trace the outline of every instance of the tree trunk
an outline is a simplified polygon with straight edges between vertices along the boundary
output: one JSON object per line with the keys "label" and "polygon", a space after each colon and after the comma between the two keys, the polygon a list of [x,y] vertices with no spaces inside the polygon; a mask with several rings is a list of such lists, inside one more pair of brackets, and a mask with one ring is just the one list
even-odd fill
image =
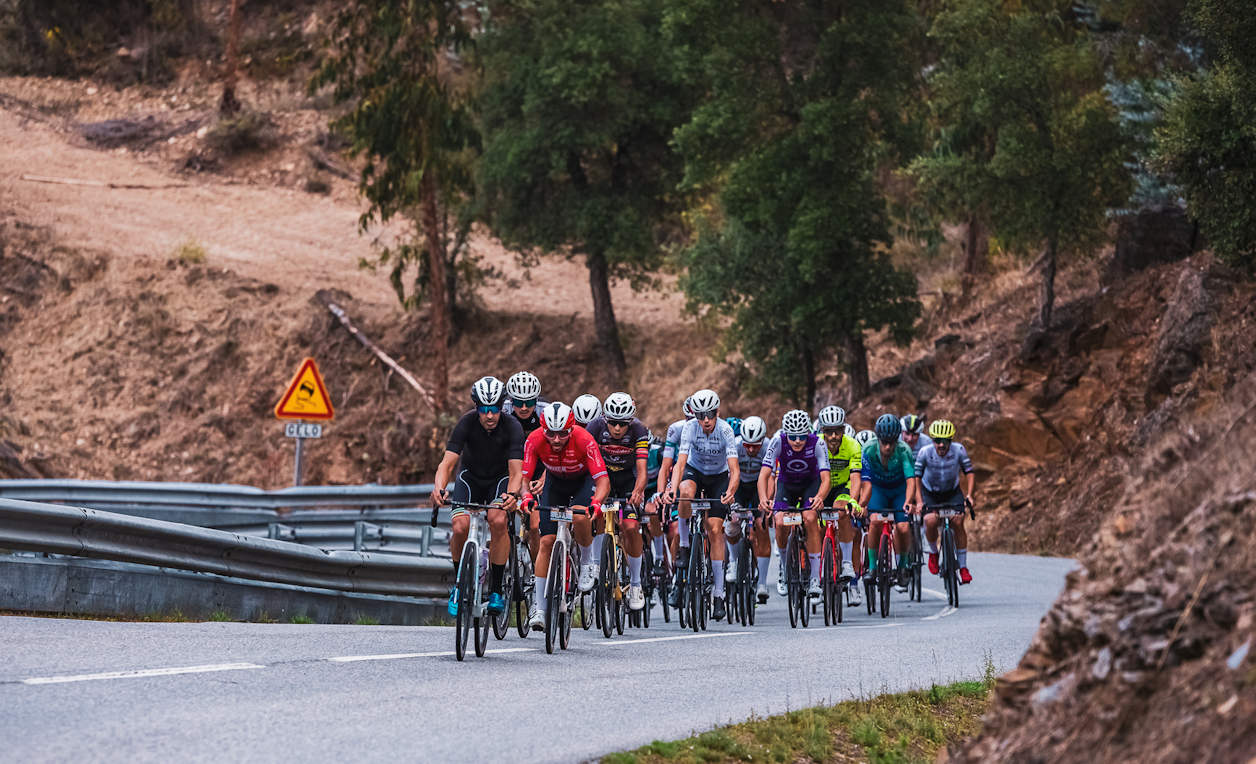
{"label": "tree trunk", "polygon": [[969,294],[972,290],[979,275],[984,271],[988,257],[989,241],[989,234],[985,223],[977,215],[969,216],[965,229],[965,235],[963,248],[965,256],[963,272],[963,294]]}
{"label": "tree trunk", "polygon": [[586,252],[586,259],[594,308],[595,332],[605,365],[608,384],[614,389],[620,389],[626,370],[626,360],[621,346],[609,288],[609,269],[603,253],[599,250],[593,249]]}
{"label": "tree trunk", "polygon": [[1044,256],[1042,280],[1040,288],[1039,313],[1038,322],[1043,333],[1049,331],[1052,316],[1054,299],[1054,285],[1057,268],[1056,258],[1057,246],[1054,238],[1049,238],[1047,244],[1047,249]]}
{"label": "tree trunk", "polygon": [[805,378],[805,395],[804,408],[809,411],[813,410],[816,394],[815,365],[813,352],[810,347],[804,346],[802,351],[803,371]]}
{"label": "tree trunk", "polygon": [[861,332],[848,332],[844,334],[845,348],[845,359],[849,383],[849,407],[853,408],[857,403],[869,395],[870,389],[866,346]]}
{"label": "tree trunk", "polygon": [[430,286],[431,307],[429,312],[432,329],[431,346],[434,386],[433,396],[438,414],[448,410],[448,369],[447,356],[449,341],[448,304],[444,246],[441,242],[435,183],[430,170],[423,173],[420,190],[420,202],[431,273]]}
{"label": "tree trunk", "polygon": [[235,94],[238,75],[238,54],[242,23],[240,7],[245,0],[231,0],[225,56],[225,68],[223,90],[220,106],[220,113],[225,116],[230,116],[240,112],[241,105]]}

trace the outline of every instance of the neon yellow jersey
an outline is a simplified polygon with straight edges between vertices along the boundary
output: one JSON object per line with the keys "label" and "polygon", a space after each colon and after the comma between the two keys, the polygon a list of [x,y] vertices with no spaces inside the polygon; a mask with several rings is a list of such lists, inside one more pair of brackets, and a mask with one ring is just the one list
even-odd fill
{"label": "neon yellow jersey", "polygon": [[862,452],[857,442],[848,435],[844,435],[836,455],[830,448],[828,454],[830,466],[831,486],[836,487],[848,484],[851,472],[862,473]]}

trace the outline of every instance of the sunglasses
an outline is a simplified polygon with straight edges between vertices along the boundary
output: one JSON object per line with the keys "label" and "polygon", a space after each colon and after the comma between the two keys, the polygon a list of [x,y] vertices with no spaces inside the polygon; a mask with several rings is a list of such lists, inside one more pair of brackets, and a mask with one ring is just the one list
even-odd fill
{"label": "sunglasses", "polygon": [[537,403],[538,399],[534,398],[533,399],[523,400],[517,400],[513,401],[513,405],[518,408],[529,408],[534,407]]}
{"label": "sunglasses", "polygon": [[702,412],[695,415],[697,419],[701,420],[716,419],[716,413],[714,412]]}
{"label": "sunglasses", "polygon": [[500,413],[502,409],[502,405],[486,406],[482,405],[477,407],[478,412],[482,414]]}
{"label": "sunglasses", "polygon": [[565,429],[567,430],[555,431],[546,430],[545,437],[549,440],[559,440],[567,438],[571,435],[571,429]]}
{"label": "sunglasses", "polygon": [[949,446],[951,443],[951,439],[934,439],[934,446]]}
{"label": "sunglasses", "polygon": [[608,426],[627,427],[631,425],[631,420],[607,420]]}
{"label": "sunglasses", "polygon": [[833,437],[846,434],[844,429],[841,430],[829,428],[830,429],[823,429],[822,434],[826,437]]}
{"label": "sunglasses", "polygon": [[878,442],[883,445],[889,445],[897,443],[897,439],[890,439],[878,438]]}

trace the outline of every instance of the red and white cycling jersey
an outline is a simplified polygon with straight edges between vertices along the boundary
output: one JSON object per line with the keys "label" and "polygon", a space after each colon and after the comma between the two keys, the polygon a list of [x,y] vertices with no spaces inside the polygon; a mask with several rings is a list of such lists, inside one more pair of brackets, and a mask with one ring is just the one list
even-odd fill
{"label": "red and white cycling jersey", "polygon": [[544,428],[538,428],[526,438],[524,450],[523,475],[533,475],[538,462],[543,464],[548,472],[561,479],[572,479],[589,474],[594,480],[607,475],[607,470],[598,445],[590,433],[580,425],[572,426],[572,433],[561,452],[555,452],[546,438]]}

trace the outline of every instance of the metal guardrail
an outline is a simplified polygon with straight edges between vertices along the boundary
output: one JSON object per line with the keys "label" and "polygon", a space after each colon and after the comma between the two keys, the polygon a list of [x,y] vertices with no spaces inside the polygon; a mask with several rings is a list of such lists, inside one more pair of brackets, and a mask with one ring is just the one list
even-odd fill
{"label": "metal guardrail", "polygon": [[6,548],[144,564],[277,583],[353,592],[422,597],[445,597],[454,571],[448,560],[418,557],[343,551],[325,551],[294,543],[90,509],[0,498],[0,545]]}
{"label": "metal guardrail", "polygon": [[225,531],[242,535],[288,541],[329,550],[379,552],[404,555],[448,557],[449,510],[442,510],[436,528],[430,526],[430,496],[433,484],[398,486],[310,486],[269,491],[247,486],[217,484],[56,480],[0,480],[0,498],[69,505]]}

